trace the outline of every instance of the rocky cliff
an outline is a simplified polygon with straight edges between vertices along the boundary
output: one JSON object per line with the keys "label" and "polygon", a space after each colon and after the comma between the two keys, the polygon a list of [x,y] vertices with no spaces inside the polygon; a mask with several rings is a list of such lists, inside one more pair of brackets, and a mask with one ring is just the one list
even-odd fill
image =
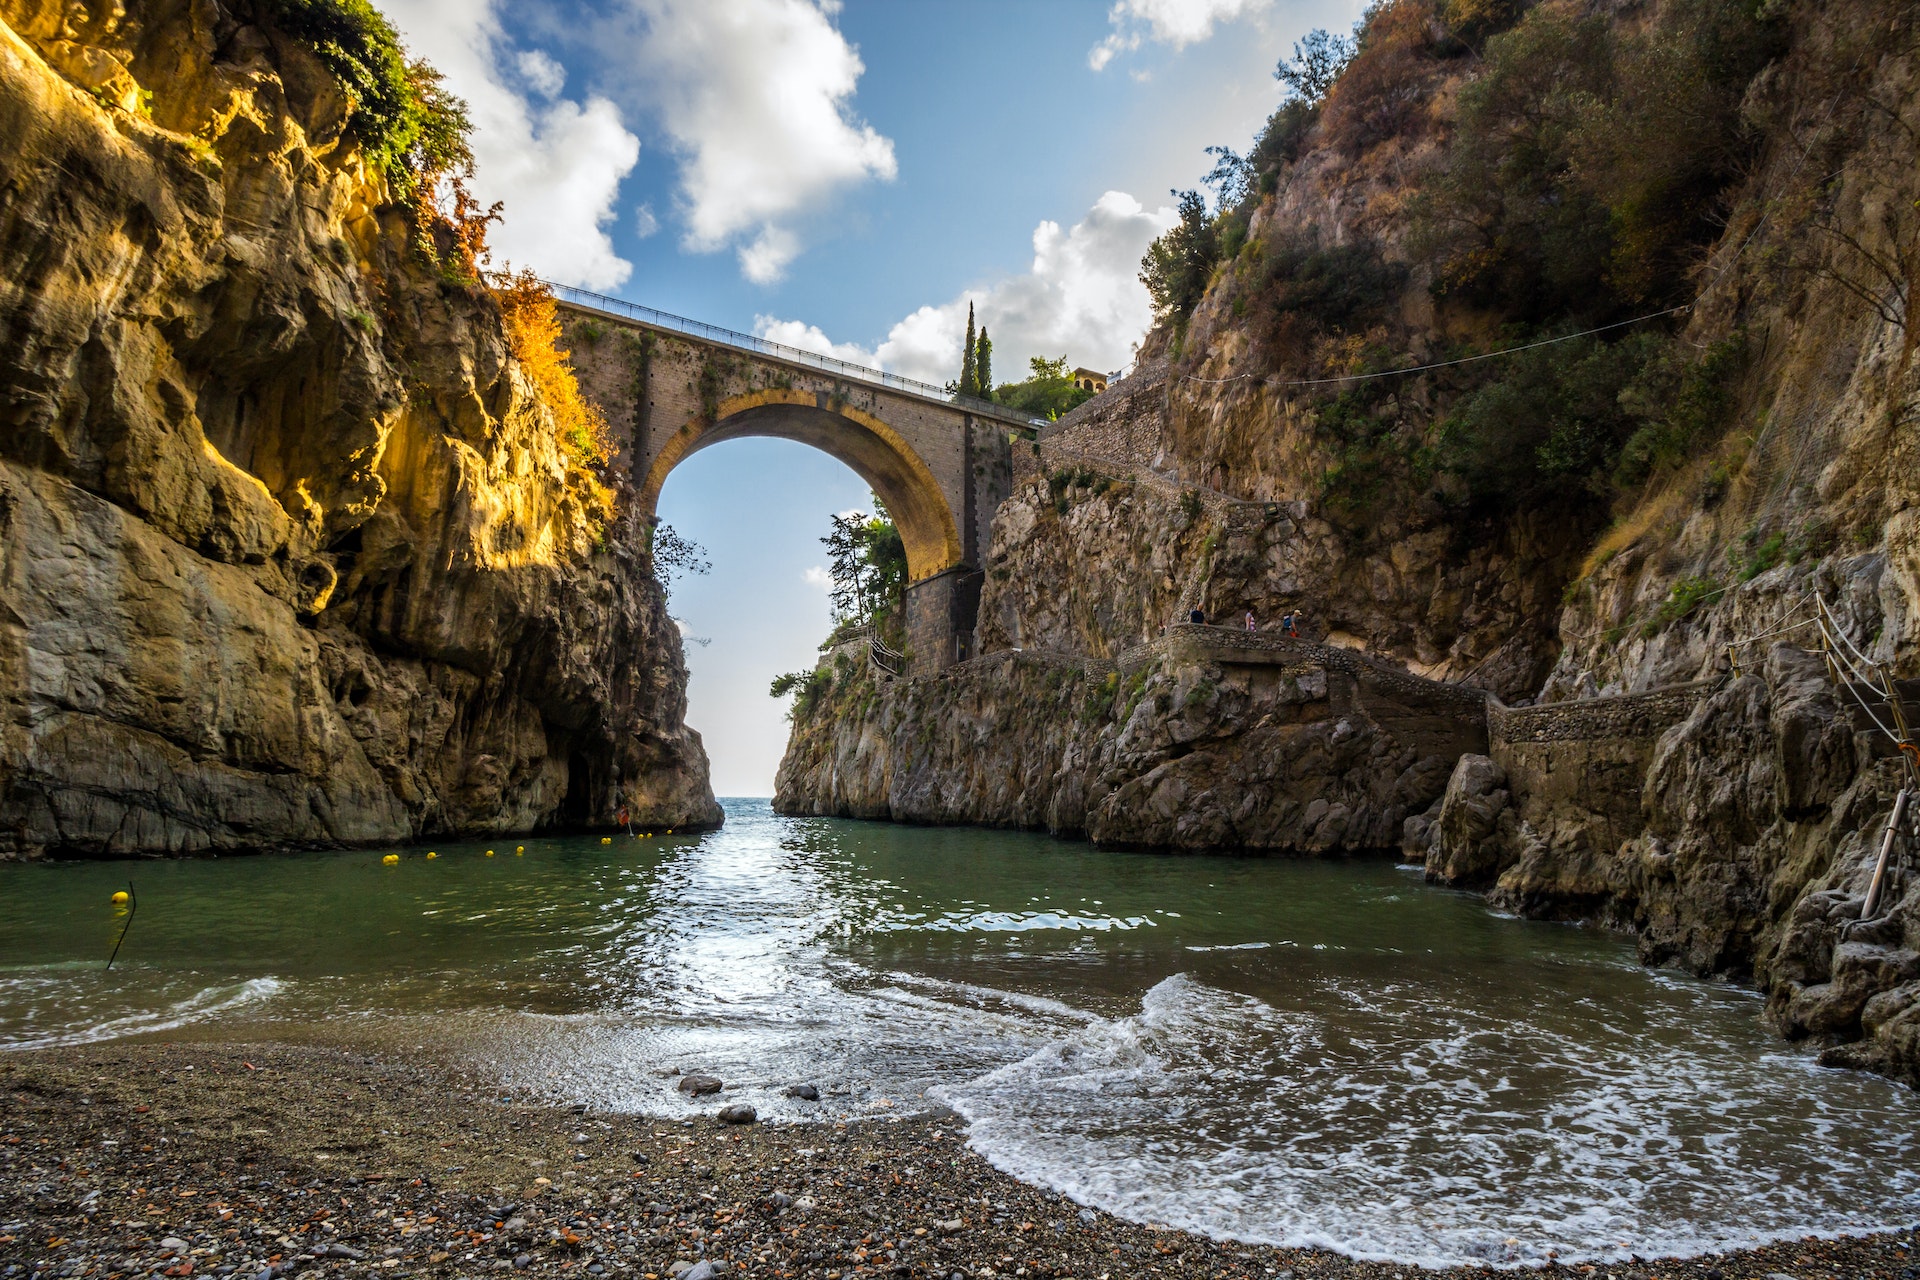
{"label": "rocky cliff", "polygon": [[109,6],[5,0],[0,11],[0,485],[0,856],[149,853],[351,844],[609,822],[623,801],[654,822],[718,822],[699,739],[682,725],[685,679],[677,638],[640,543],[595,479],[556,442],[551,413],[510,352],[493,298],[420,252],[418,222],[363,156],[351,95],[263,0],[145,0]]}
{"label": "rocky cliff", "polygon": [[[1116,844],[1303,852],[1389,848],[1514,910],[1634,929],[1647,959],[1755,982],[1784,1033],[1828,1042],[1833,1059],[1920,1079],[1920,832],[1896,840],[1890,891],[1873,921],[1859,920],[1903,766],[1867,712],[1893,713],[1865,684],[1920,675],[1920,379],[1912,364],[1920,258],[1920,79],[1911,15],[1902,4],[1471,6],[1399,0],[1375,10],[1354,60],[1317,102],[1282,109],[1252,154],[1246,196],[1170,239],[1162,281],[1191,266],[1194,296],[1147,340],[1133,375],[1044,433],[996,521],[979,626],[985,658],[931,681],[880,680],[843,650],[798,708],[777,804],[798,811],[1040,826]],[[1306,639],[1275,665],[1254,642],[1178,625],[1193,607],[1232,628],[1304,608]],[[1362,662],[1398,666],[1431,736],[1400,729],[1387,680],[1342,676]],[[1821,654],[1820,608],[1850,667]],[[1418,683],[1420,676],[1477,699],[1470,707]]]}

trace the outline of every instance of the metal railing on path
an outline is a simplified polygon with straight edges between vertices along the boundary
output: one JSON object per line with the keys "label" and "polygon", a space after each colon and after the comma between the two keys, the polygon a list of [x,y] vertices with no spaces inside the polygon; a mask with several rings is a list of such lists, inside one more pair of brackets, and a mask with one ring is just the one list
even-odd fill
{"label": "metal railing on path", "polygon": [[939,386],[676,315],[573,286],[545,280],[558,298],[577,306],[635,320],[655,328],[798,364],[838,376],[870,384],[1032,429],[1046,424],[1044,420],[990,401],[954,394]]}

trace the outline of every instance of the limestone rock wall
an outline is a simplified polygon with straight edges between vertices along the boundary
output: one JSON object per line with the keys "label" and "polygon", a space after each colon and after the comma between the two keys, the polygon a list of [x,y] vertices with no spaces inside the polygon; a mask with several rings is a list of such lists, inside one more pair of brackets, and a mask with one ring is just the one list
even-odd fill
{"label": "limestone rock wall", "polygon": [[[1862,923],[1861,904],[1900,775],[1885,737],[1859,721],[1816,650],[1815,599],[1880,674],[1920,677],[1920,127],[1920,54],[1906,7],[1871,1],[1785,6],[1785,52],[1749,84],[1742,115],[1758,149],[1725,203],[1722,241],[1703,252],[1679,338],[1687,350],[1737,349],[1743,357],[1724,431],[1631,494],[1494,517],[1418,483],[1420,452],[1374,476],[1365,440],[1435,441],[1452,403],[1446,376],[1411,376],[1349,403],[1263,375],[1253,303],[1225,265],[1187,323],[1150,334],[1135,374],[1060,422],[1017,462],[1015,491],[997,514],[982,606],[982,647],[1023,653],[932,687],[909,681],[818,704],[797,720],[780,794],[793,810],[1031,824],[1174,848],[1358,849],[1397,845],[1439,880],[1480,889],[1509,909],[1636,930],[1648,960],[1757,983],[1784,1033],[1823,1040],[1833,1057],[1920,1080],[1920,829],[1901,836],[1888,909]],[[1390,764],[1400,739],[1372,718],[1357,730],[1373,763],[1355,775],[1334,744],[1248,688],[1249,721],[1219,700],[1200,726],[1179,708],[1203,678],[1224,689],[1237,664],[1158,669],[1159,710],[1086,704],[1037,680],[1060,663],[1120,667],[1194,606],[1230,626],[1305,609],[1307,638],[1495,695],[1483,748],[1456,738],[1431,756],[1444,776],[1402,787]],[[1309,230],[1327,244],[1371,240],[1388,261],[1408,262],[1407,178],[1439,158],[1456,80],[1417,85],[1424,122],[1357,155],[1310,149],[1285,171],[1246,231]],[[1441,358],[1471,317],[1443,315],[1416,269],[1393,314],[1368,333],[1406,367]],[[1345,804],[1340,837],[1320,825]],[[1122,745],[1164,741],[1156,756]],[[1274,761],[1316,760],[1296,774]]]}
{"label": "limestone rock wall", "polygon": [[1596,918],[1637,933],[1643,959],[1753,982],[1768,995],[1768,1015],[1786,1035],[1825,1042],[1830,1061],[1876,1068],[1920,1085],[1920,830],[1910,818],[1890,864],[1882,906],[1869,921],[1861,916],[1903,770],[1887,741],[1831,680],[1821,655],[1781,642],[1741,675],[1653,692],[1492,713],[1488,753],[1462,756],[1437,809],[1406,824],[1404,851],[1443,883],[1484,889],[1501,906],[1535,916]]}
{"label": "limestone rock wall", "polygon": [[796,710],[795,729],[778,777],[775,807],[782,812],[1028,827],[1086,836],[1108,847],[1270,850],[1309,853],[1372,851],[1392,844],[1405,817],[1435,802],[1458,755],[1485,747],[1482,701],[1319,646],[1276,642],[1256,646],[1226,629],[1182,626],[1116,664],[1076,662],[1042,652],[1003,651],[925,679],[879,681],[861,657],[843,648],[823,664],[825,690]]}
{"label": "limestone rock wall", "polygon": [[115,6],[0,0],[0,552],[0,855],[127,854],[363,843],[609,821],[624,797],[638,812],[683,825],[718,820],[698,739],[683,727],[685,680],[676,635],[633,531],[612,515],[603,489],[556,445],[550,414],[508,353],[498,312],[483,290],[443,278],[414,248],[414,226],[361,164],[339,87],[307,49],[274,30],[246,0],[150,0]]}

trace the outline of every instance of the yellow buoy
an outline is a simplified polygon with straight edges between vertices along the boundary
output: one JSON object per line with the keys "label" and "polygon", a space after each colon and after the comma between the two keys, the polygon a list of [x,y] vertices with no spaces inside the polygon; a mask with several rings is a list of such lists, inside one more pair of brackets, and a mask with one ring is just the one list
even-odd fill
{"label": "yellow buoy", "polygon": [[612,841],[611,837],[602,837],[600,842],[604,845],[610,845]]}
{"label": "yellow buoy", "polygon": [[490,858],[495,856],[495,851],[491,849],[485,850],[485,856]]}
{"label": "yellow buoy", "polygon": [[400,860],[399,855],[395,854],[389,854],[384,856],[382,860],[384,865],[397,865]]}
{"label": "yellow buoy", "polygon": [[515,852],[517,856],[522,856],[524,853],[524,846],[517,846]]}
{"label": "yellow buoy", "polygon": [[429,851],[426,856],[428,860],[437,859],[437,852]]}
{"label": "yellow buoy", "polygon": [[129,900],[129,895],[127,891],[115,891],[111,898],[112,903],[116,905],[125,905]]}
{"label": "yellow buoy", "polygon": [[669,835],[673,834],[673,829],[669,828],[665,833]]}

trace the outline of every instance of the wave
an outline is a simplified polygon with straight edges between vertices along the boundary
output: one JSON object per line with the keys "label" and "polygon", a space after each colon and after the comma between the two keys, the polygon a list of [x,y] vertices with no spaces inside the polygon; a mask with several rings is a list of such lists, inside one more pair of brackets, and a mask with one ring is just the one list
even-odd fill
{"label": "wave", "polygon": [[200,1023],[273,999],[287,990],[286,982],[269,975],[232,983],[207,986],[165,1006],[98,1020],[87,1016],[85,994],[66,983],[53,984],[49,975],[24,975],[18,969],[12,977],[0,981],[0,1004],[13,1004],[20,995],[28,996],[31,1006],[57,1006],[65,1015],[59,1026],[46,1026],[48,1019],[37,1010],[18,1020],[8,1019],[6,1032],[0,1032],[0,1049],[32,1049],[91,1043],[124,1037],[165,1032]]}
{"label": "wave", "polygon": [[1621,1260],[1630,1255],[1689,1255],[1801,1237],[1901,1228],[1920,1212],[1920,1134],[1883,1129],[1840,1145],[1833,1137],[1888,1104],[1881,1088],[1808,1090],[1793,1074],[1726,1066],[1712,1046],[1592,1056],[1591,1045],[1552,1044],[1538,1027],[1481,1023],[1471,1012],[1414,1009],[1431,991],[1371,992],[1368,1013],[1382,1029],[1371,1040],[1355,1033],[1341,984],[1325,983],[1290,1011],[1177,974],[1150,989],[1135,1016],[1101,1020],[975,1079],[929,1091],[971,1123],[971,1143],[999,1169],[1120,1216],[1247,1242],[1331,1249],[1359,1258],[1437,1267]]}

